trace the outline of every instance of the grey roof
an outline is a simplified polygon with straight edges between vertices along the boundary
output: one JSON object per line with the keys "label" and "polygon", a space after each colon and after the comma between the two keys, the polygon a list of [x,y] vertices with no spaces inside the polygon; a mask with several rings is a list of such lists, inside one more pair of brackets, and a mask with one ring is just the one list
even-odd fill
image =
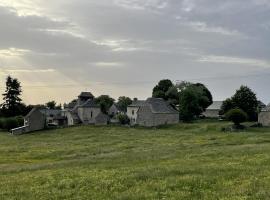
{"label": "grey roof", "polygon": [[81,93],[78,97],[92,98],[94,98],[93,94],[90,92],[81,92]]}
{"label": "grey roof", "polygon": [[153,113],[174,114],[178,114],[178,111],[173,108],[170,104],[161,98],[149,98],[145,101],[137,100],[138,101],[133,101],[133,103],[128,107],[141,107],[139,108],[144,109],[144,107],[149,106],[151,110]]}
{"label": "grey roof", "polygon": [[130,107],[139,107],[144,105],[146,101],[144,100],[136,100],[134,101],[133,101],[131,105],[127,106]]}
{"label": "grey roof", "polygon": [[54,116],[61,115],[62,110],[58,109],[42,109],[39,111],[47,116],[53,115]]}
{"label": "grey roof", "polygon": [[88,107],[99,107],[95,102],[94,100],[90,99],[88,99],[85,103],[79,106],[80,107],[85,107],[83,108]]}
{"label": "grey roof", "polygon": [[150,105],[151,109],[153,113],[169,113],[178,114],[178,111],[173,108],[169,103],[164,100],[160,98],[148,98],[145,103]]}
{"label": "grey roof", "polygon": [[65,108],[72,109],[77,105],[77,100],[74,100],[70,102]]}
{"label": "grey roof", "polygon": [[223,102],[224,101],[215,101],[205,110],[220,110],[222,106]]}
{"label": "grey roof", "polygon": [[42,114],[44,113],[40,112],[40,107],[37,106],[33,108],[25,117],[26,118],[30,117],[34,112],[38,111]]}

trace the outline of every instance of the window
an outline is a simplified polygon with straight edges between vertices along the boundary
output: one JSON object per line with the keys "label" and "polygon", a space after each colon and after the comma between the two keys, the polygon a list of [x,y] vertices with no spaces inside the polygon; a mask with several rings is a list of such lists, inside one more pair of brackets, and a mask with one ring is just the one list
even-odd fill
{"label": "window", "polygon": [[135,111],[133,109],[132,111],[132,115],[134,115]]}
{"label": "window", "polygon": [[91,111],[91,119],[93,116],[93,111]]}

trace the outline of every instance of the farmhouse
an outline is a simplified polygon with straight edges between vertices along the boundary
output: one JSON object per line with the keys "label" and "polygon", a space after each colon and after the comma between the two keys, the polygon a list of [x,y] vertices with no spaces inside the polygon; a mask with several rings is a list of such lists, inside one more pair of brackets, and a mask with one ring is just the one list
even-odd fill
{"label": "farmhouse", "polygon": [[38,107],[34,107],[24,118],[24,126],[10,130],[12,134],[21,134],[35,131],[42,130],[49,126],[62,126],[66,124],[66,119],[61,110],[52,110],[44,108]]}
{"label": "farmhouse", "polygon": [[64,111],[64,115],[67,119],[67,123],[70,127],[71,126],[79,124],[107,124],[108,122],[108,118],[107,116],[105,121],[105,117],[102,113],[100,107],[96,104],[94,100],[94,96],[89,92],[82,92],[78,97],[78,99],[74,100],[67,105],[65,107]]}
{"label": "farmhouse", "polygon": [[148,98],[148,99],[144,101],[138,100],[133,101],[133,102],[127,109],[127,114],[130,120],[131,125],[139,125],[148,127],[152,127],[167,124],[175,124],[179,122],[179,115],[178,111],[174,109],[171,105],[162,99],[160,98]]}
{"label": "farmhouse", "polygon": [[218,118],[220,117],[220,113],[219,115],[223,102],[224,101],[214,101],[206,110],[203,114],[202,112],[202,115],[208,118]]}
{"label": "farmhouse", "polygon": [[258,118],[258,122],[264,126],[270,126],[270,104],[269,104],[264,108],[263,108],[261,112],[259,114]]}
{"label": "farmhouse", "polygon": [[113,116],[112,117],[116,115],[117,114],[122,113],[123,114],[126,112],[120,108],[119,107],[118,105],[114,103],[111,107],[110,107],[108,112],[109,116]]}

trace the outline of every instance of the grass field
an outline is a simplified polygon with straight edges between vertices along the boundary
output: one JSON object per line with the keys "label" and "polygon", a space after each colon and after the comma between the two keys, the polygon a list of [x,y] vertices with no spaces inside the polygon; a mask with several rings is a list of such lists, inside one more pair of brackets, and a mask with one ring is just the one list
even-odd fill
{"label": "grass field", "polygon": [[181,124],[171,127],[155,129],[113,127],[78,127],[40,132],[21,136],[11,136],[6,133],[0,133],[0,199],[21,199],[25,200],[38,199],[111,199],[115,200],[142,199],[150,200],[165,199],[270,199],[270,129],[264,128],[251,128],[244,132],[234,133],[225,133],[220,131],[225,122],[201,122],[192,124]]}

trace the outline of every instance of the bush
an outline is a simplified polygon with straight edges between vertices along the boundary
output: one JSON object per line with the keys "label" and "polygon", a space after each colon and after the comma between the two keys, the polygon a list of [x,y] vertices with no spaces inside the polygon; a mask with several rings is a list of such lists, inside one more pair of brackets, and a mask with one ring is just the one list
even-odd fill
{"label": "bush", "polygon": [[1,117],[0,120],[0,129],[4,129],[4,121]]}
{"label": "bush", "polygon": [[4,121],[4,129],[9,130],[14,129],[12,128],[17,128],[18,126],[18,122],[16,118],[6,118]]}
{"label": "bush", "polygon": [[118,114],[117,117],[118,121],[119,119],[120,124],[125,125],[130,123],[130,120],[127,115],[123,114]]}
{"label": "bush", "polygon": [[0,129],[10,130],[14,128],[16,128],[22,126],[23,126],[24,122],[24,121],[23,117],[19,116],[15,117],[5,118],[0,119]]}
{"label": "bush", "polygon": [[248,116],[243,110],[239,109],[233,109],[229,110],[225,115],[227,120],[228,119],[230,121],[232,121],[236,126],[240,126],[241,123],[247,121],[248,117]]}

